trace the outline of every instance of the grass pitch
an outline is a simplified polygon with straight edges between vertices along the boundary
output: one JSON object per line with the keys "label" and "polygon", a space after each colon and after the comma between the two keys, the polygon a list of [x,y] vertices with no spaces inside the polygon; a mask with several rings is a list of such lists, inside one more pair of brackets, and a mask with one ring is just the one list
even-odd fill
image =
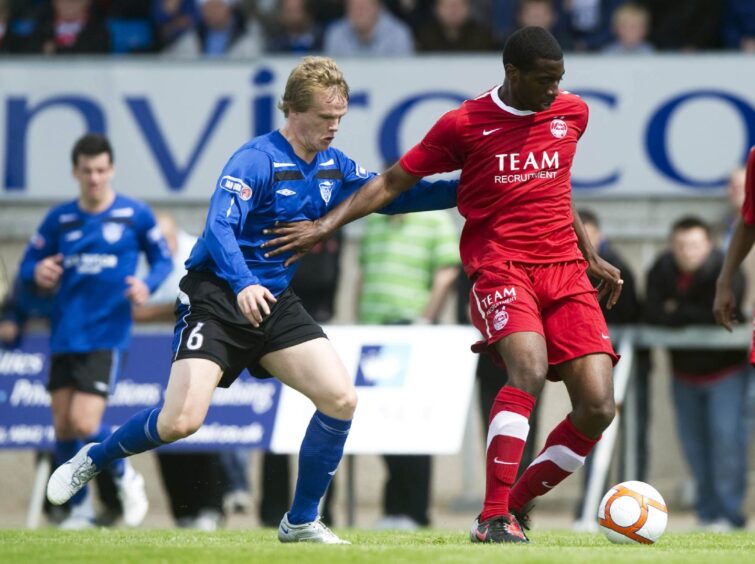
{"label": "grass pitch", "polygon": [[565,564],[662,562],[667,563],[732,563],[755,562],[755,535],[751,533],[717,534],[666,534],[655,546],[612,545],[599,534],[546,531],[532,533],[530,545],[482,545],[470,543],[465,532],[429,531],[410,533],[338,530],[339,534],[352,542],[352,546],[328,546],[304,544],[282,545],[277,541],[275,529],[209,533],[178,530],[97,530],[82,532],[68,532],[49,529],[40,531],[0,530],[0,563],[75,562],[121,563],[164,562],[213,564],[223,562],[322,564],[349,563],[427,563],[512,562],[519,564],[551,562]]}

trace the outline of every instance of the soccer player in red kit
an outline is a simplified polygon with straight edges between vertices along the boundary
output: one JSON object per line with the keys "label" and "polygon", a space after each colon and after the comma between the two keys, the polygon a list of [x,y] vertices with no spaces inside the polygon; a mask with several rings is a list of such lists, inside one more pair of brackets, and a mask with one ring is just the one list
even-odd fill
{"label": "soccer player in red kit", "polygon": [[[472,320],[484,338],[472,348],[494,354],[508,368],[509,382],[499,393],[491,411],[487,442],[486,493],[483,509],[470,531],[473,542],[528,542],[521,526],[533,498],[544,494],[580,467],[615,415],[611,369],[616,359],[596,294],[587,277],[587,271],[603,281],[601,291],[609,296],[609,308],[618,298],[621,286],[620,272],[597,256],[571,203],[570,170],[578,141],[588,124],[588,107],[579,97],[558,89],[564,73],[563,52],[554,37],[541,27],[526,27],[512,34],[503,51],[505,82],[443,115],[420,143],[406,153],[400,161],[315,223],[289,224],[270,230],[279,237],[266,243],[278,252],[294,251],[289,263],[337,227],[382,207],[425,175],[461,169],[457,208],[466,219],[459,246],[465,271],[473,282],[470,298]],[[564,381],[574,409],[550,434],[541,452],[514,485],[529,427],[528,419],[546,378]]]}
{"label": "soccer player in red kit", "polygon": [[[737,318],[736,300],[732,288],[732,279],[737,270],[755,243],[755,145],[750,151],[746,167],[745,188],[745,199],[740,216],[731,239],[717,284],[713,307],[716,321],[730,331]],[[751,353],[750,362],[755,365],[755,347]],[[755,333],[752,341],[755,346]]]}

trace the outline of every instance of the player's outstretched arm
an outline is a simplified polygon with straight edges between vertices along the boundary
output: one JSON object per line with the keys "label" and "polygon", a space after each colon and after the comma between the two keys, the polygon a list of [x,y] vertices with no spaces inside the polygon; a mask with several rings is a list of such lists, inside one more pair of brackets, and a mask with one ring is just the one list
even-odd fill
{"label": "player's outstretched arm", "polygon": [[589,239],[579,216],[572,201],[571,205],[572,209],[573,225],[578,241],[578,245],[582,254],[587,261],[589,273],[595,278],[600,280],[598,287],[598,299],[601,300],[607,295],[606,309],[612,309],[619,299],[623,285],[620,270],[600,257],[598,253],[592,245]]}
{"label": "player's outstretched arm", "polygon": [[733,279],[737,270],[755,243],[755,225],[747,225],[741,217],[738,220],[727,251],[722,268],[716,283],[716,291],[713,304],[713,313],[717,323],[725,327],[728,331],[732,331],[732,326],[736,322],[737,312],[736,300],[732,286]]}
{"label": "player's outstretched arm", "polygon": [[356,192],[321,218],[313,221],[280,224],[273,228],[265,230],[265,234],[272,234],[277,236],[261,246],[271,249],[264,256],[269,257],[290,251],[292,255],[285,263],[285,267],[298,260],[317,243],[345,224],[385,207],[402,193],[408,190],[418,182],[419,177],[409,174],[397,163],[380,175],[375,177]]}

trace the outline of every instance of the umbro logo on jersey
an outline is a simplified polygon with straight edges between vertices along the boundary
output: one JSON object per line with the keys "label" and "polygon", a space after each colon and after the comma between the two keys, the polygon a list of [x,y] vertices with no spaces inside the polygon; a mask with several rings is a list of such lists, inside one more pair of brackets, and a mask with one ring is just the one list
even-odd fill
{"label": "umbro logo on jersey", "polygon": [[500,128],[495,128],[490,130],[484,129],[482,133],[483,136],[487,136],[503,128],[498,127]]}
{"label": "umbro logo on jersey", "polygon": [[288,189],[281,189],[276,191],[277,194],[280,194],[284,196],[291,196],[296,194],[296,192],[292,190]]}

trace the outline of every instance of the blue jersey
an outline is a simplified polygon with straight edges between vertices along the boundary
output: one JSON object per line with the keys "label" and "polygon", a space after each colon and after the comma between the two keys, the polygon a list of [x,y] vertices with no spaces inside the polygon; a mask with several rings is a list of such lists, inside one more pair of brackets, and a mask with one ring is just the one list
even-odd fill
{"label": "blue jersey", "polygon": [[82,211],[75,200],[56,207],[49,212],[28,246],[20,267],[20,277],[25,282],[33,283],[35,266],[42,259],[60,252],[63,256],[63,272],[55,298],[51,316],[51,351],[55,353],[64,352],[88,352],[101,349],[127,348],[132,320],[130,303],[125,295],[127,288],[126,277],[134,275],[140,251],[144,251],[151,268],[144,280],[152,293],[173,269],[169,250],[149,207],[142,202],[117,194],[114,202],[107,210],[94,214]]}
{"label": "blue jersey", "polygon": [[[288,287],[298,265],[284,267],[284,262],[291,255],[286,253],[266,258],[261,244],[274,236],[263,234],[263,230],[274,226],[275,222],[291,222],[319,219],[375,176],[334,147],[317,153],[310,164],[298,157],[289,143],[277,130],[251,140],[236,151],[225,165],[211,199],[205,228],[186,263],[187,270],[212,272],[227,282],[237,294],[247,286],[260,284],[277,296]],[[423,181],[391,202],[381,213],[402,213],[455,207],[457,181],[438,181],[432,183]]]}

